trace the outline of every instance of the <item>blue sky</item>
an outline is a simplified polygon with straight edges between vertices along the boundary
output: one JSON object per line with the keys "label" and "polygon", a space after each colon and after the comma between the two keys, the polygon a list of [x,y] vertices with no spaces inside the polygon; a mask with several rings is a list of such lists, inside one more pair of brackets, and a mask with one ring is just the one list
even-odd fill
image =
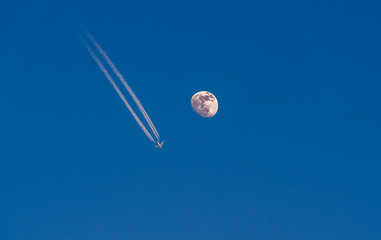
{"label": "blue sky", "polygon": [[[272,1],[180,1],[66,1],[62,3],[47,1],[10,1],[2,3],[0,9],[1,42],[0,116],[0,239],[101,239],[322,239],[381,239],[381,194],[380,185],[381,133],[380,92],[381,22],[379,1]],[[79,37],[81,32],[79,24],[83,24],[95,37],[124,75],[146,109],[165,142],[164,148],[160,150],[154,148],[87,52]],[[190,97],[200,90],[211,91],[219,100],[219,110],[215,117],[208,119],[200,118],[191,108]]]}

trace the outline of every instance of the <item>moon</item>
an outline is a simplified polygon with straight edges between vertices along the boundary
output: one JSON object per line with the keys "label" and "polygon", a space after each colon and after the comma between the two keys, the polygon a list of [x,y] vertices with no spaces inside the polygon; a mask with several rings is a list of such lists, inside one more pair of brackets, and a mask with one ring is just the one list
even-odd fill
{"label": "moon", "polygon": [[207,91],[200,91],[193,95],[191,99],[191,104],[194,111],[202,117],[206,118],[210,118],[214,116],[217,112],[218,108],[218,102],[216,97],[211,93]]}

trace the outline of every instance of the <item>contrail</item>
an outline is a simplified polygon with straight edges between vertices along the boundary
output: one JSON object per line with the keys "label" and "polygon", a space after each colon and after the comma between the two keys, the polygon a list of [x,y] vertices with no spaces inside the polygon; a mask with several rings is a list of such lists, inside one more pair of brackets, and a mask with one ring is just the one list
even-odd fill
{"label": "contrail", "polygon": [[99,52],[103,57],[123,84],[130,94],[137,105],[138,105],[139,109],[143,115],[150,127],[157,139],[158,141],[160,138],[160,136],[150,118],[142,105],[127,82],[124,78],[123,76],[118,70],[110,59],[107,54],[101,47],[91,34],[86,31],[87,36],[92,42],[95,45]]}
{"label": "contrail", "polygon": [[102,63],[99,59],[95,54],[91,48],[83,38],[82,40],[86,46],[91,56],[100,68],[105,75],[116,91],[124,103],[135,119],[144,132],[151,141],[154,142],[154,140],[150,134],[140,120],[136,114],[127,101],[117,85],[116,85],[114,81]]}

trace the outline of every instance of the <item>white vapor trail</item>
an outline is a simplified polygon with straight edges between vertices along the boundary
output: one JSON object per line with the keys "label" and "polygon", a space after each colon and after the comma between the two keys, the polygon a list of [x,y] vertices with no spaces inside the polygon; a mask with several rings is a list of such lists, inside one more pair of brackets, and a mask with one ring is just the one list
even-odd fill
{"label": "white vapor trail", "polygon": [[83,38],[82,40],[86,46],[91,56],[105,75],[115,90],[135,119],[144,132],[150,140],[150,141],[154,142],[154,140],[150,134],[140,120],[136,114],[127,101],[117,85],[115,83],[111,76],[97,56],[95,54],[91,48]]}
{"label": "white vapor trail", "polygon": [[88,37],[95,46],[114,72],[123,84],[124,86],[130,94],[135,102],[139,108],[139,109],[143,115],[157,139],[159,141],[160,137],[159,134],[156,129],[150,118],[144,108],[131,88],[121,73],[120,73],[106,53],[90,33],[86,32]]}

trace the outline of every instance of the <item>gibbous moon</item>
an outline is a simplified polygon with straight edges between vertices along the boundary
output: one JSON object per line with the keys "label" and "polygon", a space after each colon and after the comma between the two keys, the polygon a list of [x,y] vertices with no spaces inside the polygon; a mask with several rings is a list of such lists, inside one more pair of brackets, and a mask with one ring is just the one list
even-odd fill
{"label": "gibbous moon", "polygon": [[191,99],[191,103],[192,107],[196,113],[205,118],[210,118],[214,116],[217,112],[218,108],[218,102],[216,98],[212,93],[205,91],[200,91],[193,95]]}

